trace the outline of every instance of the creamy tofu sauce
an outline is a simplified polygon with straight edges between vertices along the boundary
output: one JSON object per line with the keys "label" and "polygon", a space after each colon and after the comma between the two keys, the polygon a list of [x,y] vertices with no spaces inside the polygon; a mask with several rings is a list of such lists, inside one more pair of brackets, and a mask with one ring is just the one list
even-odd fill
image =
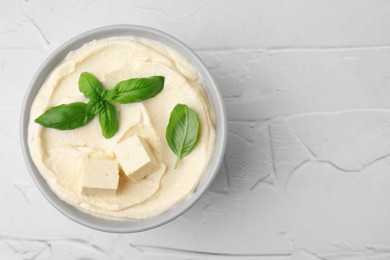
{"label": "creamy tofu sauce", "polygon": [[[35,98],[31,108],[28,132],[28,144],[33,161],[52,190],[64,201],[89,213],[110,218],[129,218],[142,219],[157,215],[173,207],[193,193],[201,178],[207,169],[214,151],[215,139],[214,112],[202,87],[201,79],[196,70],[180,55],[172,49],[160,43],[142,38],[123,37],[92,41],[70,53],[51,73],[43,84]],[[160,75],[165,77],[164,89],[156,96],[143,102],[122,105],[116,104],[119,125],[119,131],[110,139],[103,138],[97,116],[86,126],[73,130],[63,131],[42,127],[33,120],[53,106],[75,102],[87,102],[87,98],[78,90],[78,80],[81,73],[86,71],[92,73],[102,82],[105,88],[112,88],[117,82],[131,78]],[[113,151],[117,144],[135,134],[142,136],[148,142],[156,158],[162,166],[151,174],[139,181],[131,180],[120,173],[119,187],[115,195],[103,195],[88,196],[81,193],[81,186],[83,163],[84,158],[115,158]],[[186,104],[197,113],[201,127],[200,138],[194,150],[182,160],[178,170],[173,169],[176,157],[165,142],[165,133],[170,113],[177,103]]]}

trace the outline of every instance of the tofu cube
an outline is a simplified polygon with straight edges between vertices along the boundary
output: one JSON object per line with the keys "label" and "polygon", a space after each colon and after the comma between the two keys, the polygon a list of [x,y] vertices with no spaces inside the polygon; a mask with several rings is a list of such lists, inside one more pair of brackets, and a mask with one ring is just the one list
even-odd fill
{"label": "tofu cube", "polygon": [[142,136],[134,135],[120,143],[115,147],[114,152],[125,174],[133,179],[141,179],[150,173],[159,166],[152,151],[149,145],[146,140]]}
{"label": "tofu cube", "polygon": [[82,193],[86,195],[114,195],[117,189],[119,180],[119,169],[117,160],[107,159],[84,159],[84,169],[82,183]]}

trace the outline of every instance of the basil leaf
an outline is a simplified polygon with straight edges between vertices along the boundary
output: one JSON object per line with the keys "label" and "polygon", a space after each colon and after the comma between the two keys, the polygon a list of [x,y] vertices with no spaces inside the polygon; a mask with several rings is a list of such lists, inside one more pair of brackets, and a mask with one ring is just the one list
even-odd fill
{"label": "basil leaf", "polygon": [[174,167],[176,170],[182,158],[191,152],[194,148],[199,138],[200,126],[196,113],[192,110],[186,105],[182,104],[177,104],[172,111],[170,115],[169,122],[166,131],[166,139],[169,146],[172,151],[177,155],[177,159]]}
{"label": "basil leaf", "polygon": [[114,101],[121,104],[125,104],[142,101],[153,97],[159,93],[163,89],[164,85],[164,76],[153,76],[148,78],[135,78],[122,81],[116,84],[112,89],[108,90],[105,99]]}
{"label": "basil leaf", "polygon": [[102,131],[102,133],[105,138],[110,138],[115,135],[119,128],[118,119],[117,121],[116,111],[115,107],[111,104],[109,102],[105,101],[106,102],[103,102],[102,106],[99,112],[99,120]]}
{"label": "basil leaf", "polygon": [[36,117],[35,122],[45,127],[58,129],[59,130],[71,130],[85,125],[93,119],[94,115],[87,108],[87,104],[79,102],[69,104],[65,105],[61,105],[53,107],[37,118]]}
{"label": "basil leaf", "polygon": [[80,92],[81,92],[87,97],[91,100],[96,100],[103,99],[106,93],[106,90],[104,90],[101,82],[92,74],[87,72],[84,72],[80,74],[80,75],[78,83]]}

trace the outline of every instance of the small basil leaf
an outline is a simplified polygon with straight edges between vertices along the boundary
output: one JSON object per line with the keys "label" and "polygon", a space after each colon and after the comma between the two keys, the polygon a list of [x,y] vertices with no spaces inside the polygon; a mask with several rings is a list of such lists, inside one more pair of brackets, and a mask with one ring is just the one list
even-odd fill
{"label": "small basil leaf", "polygon": [[104,101],[101,108],[99,112],[99,120],[102,131],[103,136],[106,138],[110,138],[115,135],[119,128],[119,126],[116,114],[116,110],[114,106],[108,102]]}
{"label": "small basil leaf", "polygon": [[65,105],[61,105],[53,107],[37,118],[36,117],[35,122],[45,127],[58,129],[59,130],[71,130],[85,125],[92,120],[94,116],[87,108],[87,104],[79,102],[75,102],[77,103],[73,103]]}
{"label": "small basil leaf", "polygon": [[186,105],[182,104],[177,104],[172,111],[170,115],[169,122],[166,131],[166,139],[169,146],[172,151],[177,155],[177,159],[174,168],[177,169],[181,159],[193,150],[199,138],[200,126],[196,113],[192,110]]}
{"label": "small basil leaf", "polygon": [[103,99],[103,96],[104,98],[106,92],[103,88],[102,84],[93,74],[86,72],[84,72],[80,74],[80,75],[78,83],[80,92],[81,92],[87,97],[91,100],[96,100]]}
{"label": "small basil leaf", "polygon": [[116,84],[112,89],[108,90],[105,99],[114,101],[121,104],[125,104],[142,101],[153,97],[159,93],[163,89],[164,85],[164,76],[153,76],[148,78],[135,78],[122,81]]}

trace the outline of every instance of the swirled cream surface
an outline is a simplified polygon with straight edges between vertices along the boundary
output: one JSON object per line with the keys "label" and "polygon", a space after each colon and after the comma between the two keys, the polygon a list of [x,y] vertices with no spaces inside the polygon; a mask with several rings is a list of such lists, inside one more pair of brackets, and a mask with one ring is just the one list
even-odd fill
{"label": "swirled cream surface", "polygon": [[[28,145],[33,160],[38,169],[51,188],[61,199],[74,206],[95,215],[111,218],[131,218],[140,219],[155,216],[171,208],[194,192],[202,176],[207,169],[213,154],[215,142],[214,113],[201,84],[201,79],[197,72],[182,56],[172,49],[160,43],[142,38],[120,37],[92,41],[73,51],[52,71],[38,92],[31,107],[28,135]],[[78,80],[81,73],[86,71],[92,73],[101,81],[106,89],[112,88],[117,82],[127,79],[160,75],[165,77],[164,89],[156,96],[143,102],[121,105],[115,103],[119,124],[119,131],[110,139],[103,138],[97,116],[85,126],[72,130],[63,131],[42,127],[33,120],[53,106],[75,102],[85,102],[89,100],[78,90]],[[142,136],[148,142],[158,162],[164,166],[148,175],[141,180],[134,181],[120,173],[118,189],[115,194],[85,195],[81,191],[84,158],[115,158],[114,148],[119,143],[134,135]],[[201,128],[200,138],[194,150],[182,160],[177,170],[173,169],[176,157],[169,148],[165,138],[165,133],[171,111],[177,103],[186,104],[197,113]]]}

